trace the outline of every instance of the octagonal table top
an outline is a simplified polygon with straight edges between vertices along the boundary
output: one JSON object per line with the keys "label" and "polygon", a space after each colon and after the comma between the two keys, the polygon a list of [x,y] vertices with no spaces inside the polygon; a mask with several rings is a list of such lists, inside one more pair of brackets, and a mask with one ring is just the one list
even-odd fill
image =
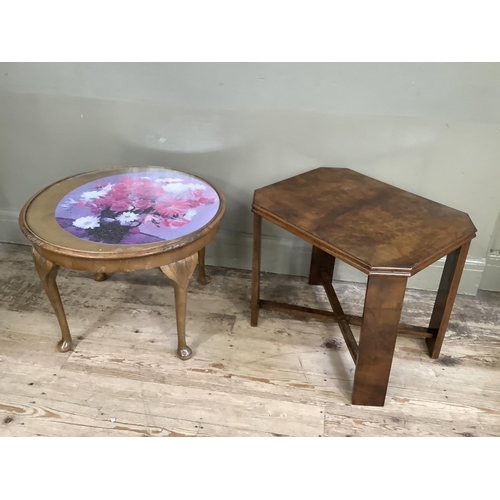
{"label": "octagonal table top", "polygon": [[255,190],[252,211],[368,274],[395,274],[411,276],[475,237],[476,229],[469,216],[465,213],[403,190],[346,168],[319,168]]}
{"label": "octagonal table top", "polygon": [[186,244],[202,236],[221,220],[225,207],[224,198],[213,185],[198,176],[169,168],[143,165],[114,167],[75,175],[59,181],[43,189],[27,202],[20,215],[20,225],[25,235],[36,245],[48,245],[62,253],[90,256],[94,254],[104,257],[108,254],[123,256],[164,252]]}

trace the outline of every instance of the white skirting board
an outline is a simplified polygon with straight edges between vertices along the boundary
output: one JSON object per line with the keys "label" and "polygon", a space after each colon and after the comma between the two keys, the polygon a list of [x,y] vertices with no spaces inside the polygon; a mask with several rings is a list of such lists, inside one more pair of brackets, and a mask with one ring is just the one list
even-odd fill
{"label": "white skirting board", "polygon": [[[311,249],[310,245],[291,235],[290,238],[281,238],[262,235],[261,271],[302,276],[308,276],[310,263]],[[251,269],[252,235],[248,234],[233,234],[220,231],[216,239],[207,248],[207,264],[212,265],[242,269]],[[479,259],[469,258],[466,262],[459,289],[459,293],[469,295],[476,295],[486,266],[486,259]],[[408,280],[408,288],[436,291],[439,284],[445,260],[444,257]],[[334,279],[345,281],[365,283],[368,278],[365,274],[342,262],[336,261]]]}
{"label": "white skirting board", "polygon": [[27,240],[22,233],[19,228],[18,221],[19,213],[14,211],[0,209],[0,242],[11,243],[28,244]]}
{"label": "white skirting board", "polygon": [[[284,238],[262,235],[262,260],[261,269],[265,272],[303,276],[308,276],[310,262],[311,246],[290,234],[290,238]],[[250,269],[252,258],[252,234],[220,231],[216,238],[207,248],[206,263],[210,265],[240,269]],[[469,258],[466,263],[459,288],[459,293],[470,295],[476,295],[481,283],[481,289],[500,291],[500,254],[494,258],[482,259]],[[28,244],[27,240],[22,234],[18,226],[18,213],[12,211],[0,210],[0,241],[9,243]],[[408,287],[418,289],[435,291],[438,287],[445,259],[443,258],[409,279]],[[334,279],[357,282],[366,282],[366,275],[346,264],[339,261],[336,265]]]}
{"label": "white skirting board", "polygon": [[486,260],[485,271],[484,271],[480,285],[480,289],[484,290],[500,292],[500,250],[493,250],[489,255]]}

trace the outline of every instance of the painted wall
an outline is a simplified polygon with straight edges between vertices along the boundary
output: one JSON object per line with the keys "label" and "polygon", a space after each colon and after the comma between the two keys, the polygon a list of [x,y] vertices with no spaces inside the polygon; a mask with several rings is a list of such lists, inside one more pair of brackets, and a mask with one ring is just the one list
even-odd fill
{"label": "painted wall", "polygon": [[[492,246],[491,244],[492,249],[500,251],[500,215],[499,213],[499,217],[494,235],[493,241]],[[500,194],[499,197],[500,199]]]}
{"label": "painted wall", "polygon": [[[101,167],[125,164],[165,165],[199,174],[218,185],[226,194],[228,206],[221,233],[208,252],[208,262],[233,267],[250,268],[251,200],[255,188],[319,166],[344,166],[469,213],[479,232],[473,240],[461,291],[476,293],[492,242],[500,206],[500,64],[488,63],[159,63],[0,63],[0,241],[27,242],[17,229],[17,213],[33,192],[64,176]],[[263,269],[278,272],[306,274],[310,249],[299,240],[269,224],[264,224]],[[425,271],[410,280],[412,286],[435,289],[440,262],[434,270]],[[338,269],[338,278],[363,279],[345,267]]]}

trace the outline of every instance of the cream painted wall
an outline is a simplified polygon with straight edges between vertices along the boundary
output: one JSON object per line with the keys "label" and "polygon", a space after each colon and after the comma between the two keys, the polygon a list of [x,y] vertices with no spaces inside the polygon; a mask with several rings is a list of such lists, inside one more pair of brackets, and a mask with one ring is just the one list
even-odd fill
{"label": "cream painted wall", "polygon": [[500,251],[500,215],[499,213],[499,218],[497,223],[496,228],[494,235],[493,242],[491,246],[493,250],[495,250]]}
{"label": "cream painted wall", "polygon": [[[491,63],[416,64],[384,63],[298,63],[130,64],[84,63],[0,63],[0,240],[26,242],[17,230],[15,217],[25,200],[37,190],[63,176],[105,166],[139,163],[165,165],[198,173],[217,184],[227,196],[228,206],[222,233],[211,255],[212,262],[233,267],[250,267],[251,199],[255,188],[319,166],[345,166],[469,213],[479,232],[470,249],[469,262],[475,273],[469,294],[476,290],[491,246],[500,205],[500,65]],[[302,242],[267,223],[263,229],[272,255],[264,256],[264,267],[272,271],[304,274],[309,251]],[[433,289],[434,283],[414,278],[416,286]]]}

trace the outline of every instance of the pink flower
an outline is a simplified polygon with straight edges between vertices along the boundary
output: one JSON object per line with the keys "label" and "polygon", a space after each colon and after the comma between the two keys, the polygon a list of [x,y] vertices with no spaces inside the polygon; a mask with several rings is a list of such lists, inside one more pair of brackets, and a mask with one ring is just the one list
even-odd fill
{"label": "pink flower", "polygon": [[176,198],[174,199],[168,199],[160,200],[156,205],[156,212],[163,217],[167,217],[172,218],[180,215],[184,215],[190,207],[189,203],[185,200]]}
{"label": "pink flower", "polygon": [[107,207],[109,207],[112,202],[112,200],[99,198],[92,201],[92,204],[97,207],[100,207],[101,210]]}
{"label": "pink flower", "polygon": [[142,222],[147,223],[151,222],[153,223],[157,223],[159,222],[157,218],[150,214],[146,214],[148,215],[145,215],[142,221]]}
{"label": "pink flower", "polygon": [[119,197],[126,196],[131,190],[131,186],[124,183],[120,183],[115,185],[114,185],[110,191],[108,192],[108,196],[111,197]]}
{"label": "pink flower", "polygon": [[162,221],[162,225],[169,227],[179,227],[189,223],[189,220],[183,218],[181,219],[163,219]]}
{"label": "pink flower", "polygon": [[200,206],[201,204],[199,200],[194,199],[190,199],[189,202],[191,208],[196,208]]}
{"label": "pink flower", "polygon": [[155,185],[151,186],[140,186],[136,189],[134,193],[134,197],[140,198],[153,199],[161,197],[165,193],[161,186]]}
{"label": "pink flower", "polygon": [[[149,178],[133,178],[129,176],[124,176],[116,183],[97,184],[93,187],[99,190],[99,196],[93,196],[90,200],[82,199],[74,204],[83,207],[87,207],[91,215],[99,217],[106,208],[121,215],[129,211],[135,215],[137,224],[161,224],[167,227],[180,227],[188,224],[191,219],[190,212],[196,212],[196,208],[202,205],[206,205],[215,202],[214,198],[204,197],[204,191],[199,184],[188,184],[180,179],[165,179],[169,182],[157,182]],[[139,232],[139,228],[131,228],[131,232]]]}
{"label": "pink flower", "polygon": [[126,199],[122,199],[113,202],[110,207],[111,210],[117,212],[128,210],[128,209],[130,205],[129,201]]}
{"label": "pink flower", "polygon": [[138,181],[128,176],[124,176],[120,178],[120,183],[115,186],[123,185],[129,188],[133,188],[136,183]]}
{"label": "pink flower", "polygon": [[216,198],[201,198],[197,201],[199,201],[201,205],[206,205],[214,203],[215,199]]}
{"label": "pink flower", "polygon": [[186,219],[182,218],[183,219],[178,219],[171,221],[171,226],[175,227],[179,227],[189,223],[190,221]]}
{"label": "pink flower", "polygon": [[134,200],[133,204],[137,210],[138,209],[141,210],[146,209],[151,207],[151,201],[146,199],[137,199],[139,200]]}

